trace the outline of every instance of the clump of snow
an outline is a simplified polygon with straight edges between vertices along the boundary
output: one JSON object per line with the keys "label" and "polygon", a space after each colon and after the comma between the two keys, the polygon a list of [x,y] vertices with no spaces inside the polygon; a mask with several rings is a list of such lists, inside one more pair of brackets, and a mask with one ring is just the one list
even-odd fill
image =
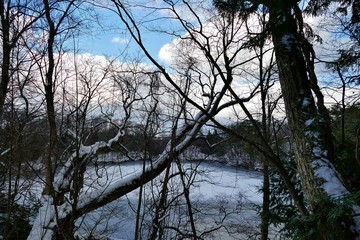
{"label": "clump of snow", "polygon": [[[360,207],[356,205],[354,207],[353,205],[354,215],[353,220],[355,224],[354,228],[355,232],[358,232],[356,233],[360,234]],[[360,235],[359,237],[356,239],[360,239]]]}
{"label": "clump of snow", "polygon": [[[311,165],[311,166],[314,170],[315,176],[320,179],[323,180],[322,187],[327,194],[332,197],[336,198],[348,193],[347,189],[346,189],[336,173],[336,172],[331,164],[327,159],[323,158],[315,160],[314,160]],[[319,150],[317,149],[314,151],[318,151]],[[320,154],[318,152],[316,154]]]}
{"label": "clump of snow", "polygon": [[[348,192],[343,184],[340,179],[334,167],[331,163],[327,158],[327,151],[325,151],[319,142],[320,133],[317,131],[312,131],[308,130],[310,131],[305,132],[305,136],[310,137],[308,144],[312,145],[311,146],[311,154],[313,159],[310,166],[313,170],[315,175],[322,183],[322,187],[327,194],[332,197],[338,197],[342,196]],[[306,126],[310,126],[314,121],[314,119],[310,119],[305,122]]]}
{"label": "clump of snow", "polygon": [[309,119],[305,121],[305,126],[308,127],[312,125],[315,119],[313,118]]}
{"label": "clump of snow", "polygon": [[37,217],[34,222],[33,225],[32,229],[27,239],[30,240],[38,239],[47,240],[51,240],[52,238],[53,231],[52,230],[55,226],[54,221],[53,219],[55,214],[54,212],[54,208],[52,204],[52,198],[49,196],[44,195],[41,200],[42,202],[42,206],[39,210]]}
{"label": "clump of snow", "polygon": [[324,156],[322,149],[318,146],[317,146],[313,148],[312,152],[314,157],[317,158],[321,158],[322,156],[323,154]]}
{"label": "clump of snow", "polygon": [[319,139],[321,135],[320,132],[316,131],[309,130],[305,132],[305,136],[311,138],[311,140],[307,143],[310,144],[311,142],[318,141],[318,139]]}

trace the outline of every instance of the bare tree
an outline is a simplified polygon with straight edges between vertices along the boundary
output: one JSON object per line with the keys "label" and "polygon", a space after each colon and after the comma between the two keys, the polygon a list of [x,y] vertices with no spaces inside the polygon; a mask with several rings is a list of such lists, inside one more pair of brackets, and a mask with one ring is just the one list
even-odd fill
{"label": "bare tree", "polygon": [[[319,199],[343,196],[348,193],[331,163],[334,161],[334,156],[329,114],[324,104],[324,97],[319,88],[314,68],[314,52],[311,45],[305,37],[303,21],[299,7],[296,2],[283,3],[279,4],[272,1],[255,1],[250,3],[217,1],[217,5],[225,18],[241,19],[242,16],[246,20],[250,14],[263,7],[269,11],[270,25],[263,34],[270,33],[274,47],[281,86],[290,128],[295,144],[295,153],[304,191],[310,203],[310,208],[314,211],[318,210],[325,214],[318,208]],[[194,8],[189,1],[178,2],[168,1],[160,9],[169,11],[171,14],[169,18],[178,20],[179,25],[187,33],[181,36],[185,41],[189,40],[193,49],[199,49],[199,52],[194,53],[196,59],[201,61],[200,54],[208,61],[214,77],[213,84],[209,84],[204,80],[207,76],[200,70],[194,69],[198,75],[199,89],[211,101],[212,97],[221,95],[214,86],[219,86],[216,81],[220,79],[225,86],[221,89],[234,99],[227,102],[227,107],[238,104],[256,128],[254,118],[244,104],[256,95],[256,87],[247,99],[239,97],[240,93],[231,86],[239,74],[236,70],[240,69],[242,62],[235,57],[248,46],[231,49],[231,42],[239,43],[242,39],[232,37],[240,35],[222,35],[221,41],[214,40],[216,34],[206,33],[205,26],[198,13],[201,9],[202,5],[198,2]],[[166,69],[151,56],[142,41],[140,27],[142,23],[138,23],[130,14],[131,3],[113,1],[117,8],[120,18],[126,25],[132,36],[146,55],[159,69],[174,88],[181,93],[187,101],[201,111],[209,113],[196,102],[201,98],[192,95],[185,94],[167,73]],[[298,195],[284,167],[262,134],[257,126],[261,143],[253,143],[277,169],[283,178],[289,191],[303,216],[308,214],[305,204]],[[225,20],[225,29],[232,33],[241,30],[241,22],[237,25]],[[334,234],[338,236],[342,234],[352,235],[350,225],[344,233],[340,226],[333,229]],[[330,228],[327,222],[321,222],[319,229],[320,234]],[[337,186],[337,191],[333,192],[328,186]],[[323,239],[331,238],[329,230],[329,235],[321,235]],[[212,117],[211,121],[221,127]],[[186,9],[187,15],[180,15]],[[341,217],[334,222],[340,222]],[[285,21],[278,21],[278,19],[285,19]],[[220,106],[213,108],[219,110]],[[293,68],[291,64],[298,67]],[[149,9],[156,9],[154,6]]]}
{"label": "bare tree", "polygon": [[6,95],[8,91],[8,85],[11,79],[11,75],[18,69],[13,64],[13,51],[21,41],[24,34],[32,28],[36,21],[44,15],[39,1],[1,1],[0,4],[1,26],[2,53],[1,72],[0,97],[0,119],[2,117],[6,100]]}
{"label": "bare tree", "polygon": [[[0,107],[1,114],[0,140],[1,144],[0,151],[0,161],[3,167],[3,171],[1,175],[1,194],[4,194],[6,201],[6,218],[2,234],[5,239],[10,239],[17,235],[21,238],[23,233],[16,233],[20,230],[15,216],[19,214],[19,200],[23,198],[24,202],[29,200],[23,190],[28,190],[32,177],[27,170],[29,166],[32,167],[34,162],[38,155],[40,147],[34,142],[32,151],[28,145],[32,138],[38,134],[33,128],[39,119],[39,105],[32,104],[33,98],[38,95],[33,91],[35,87],[34,74],[35,62],[31,57],[25,46],[24,39],[29,33],[30,29],[34,23],[29,15],[32,11],[35,14],[35,10],[31,10],[32,4],[26,11],[26,7],[20,4],[12,6],[16,3],[10,1],[7,6],[10,10],[6,13],[11,20],[10,27],[11,37],[10,42],[13,42],[8,56],[11,64],[3,74],[4,85],[4,101]],[[25,233],[28,229],[24,226],[23,232]],[[23,207],[26,209],[28,204],[25,203]],[[9,61],[4,58],[4,62]],[[33,18],[37,18],[34,14]]]}
{"label": "bare tree", "polygon": [[[200,15],[196,11],[204,10],[201,2],[194,6],[185,1],[179,2],[166,1],[159,9],[147,6],[143,9],[167,11],[171,14],[169,18],[177,20],[179,27],[186,33],[180,35],[182,39],[181,49],[176,49],[180,56],[179,61],[187,63],[184,67],[174,68],[171,72],[154,58],[146,48],[142,38],[141,25],[147,22],[137,22],[132,15],[131,8],[137,8],[142,5],[134,3],[126,3],[114,0],[115,11],[130,33],[132,37],[148,58],[162,75],[162,80],[170,87],[172,92],[178,94],[182,103],[181,115],[177,115],[179,122],[173,129],[170,141],[160,156],[152,162],[151,166],[146,166],[139,171],[123,179],[111,183],[104,188],[94,189],[88,192],[80,192],[77,198],[77,204],[64,200],[69,192],[75,172],[74,165],[87,165],[92,157],[96,156],[100,152],[110,151],[124,134],[126,120],[118,127],[119,131],[114,133],[114,137],[105,142],[98,142],[88,145],[82,144],[78,150],[79,154],[71,154],[56,178],[53,179],[54,190],[61,193],[64,198],[54,204],[50,198],[44,202],[29,238],[50,238],[56,234],[56,228],[61,228],[61,224],[73,222],[77,218],[114,200],[119,198],[159,176],[196,138],[202,126],[209,122],[223,130],[229,132],[240,139],[249,142],[264,156],[264,160],[272,164],[280,173],[300,213],[305,216],[309,214],[305,203],[298,194],[288,173],[270,144],[266,129],[259,126],[249,107],[259,93],[259,88],[263,88],[267,85],[256,82],[251,90],[245,92],[237,88],[237,83],[243,79],[245,65],[257,58],[248,49],[249,36],[239,30],[246,28],[246,21],[237,17],[237,13],[228,14],[223,12],[218,13],[212,8],[206,10],[214,13],[208,23],[203,22]],[[235,132],[221,124],[216,117],[231,107],[245,116],[252,124],[258,137],[255,141]],[[121,95],[125,116],[129,114],[136,97],[127,95],[126,90],[131,89],[130,93],[134,93],[128,78],[121,78],[120,86],[125,88]],[[285,33],[274,32],[279,28],[272,28],[273,34],[281,34],[275,36],[275,52],[281,53],[282,49],[286,47],[281,40]],[[283,14],[286,20],[290,16],[292,5],[280,9],[278,13],[276,3],[271,10],[271,19],[278,14]],[[315,106],[310,90],[306,88],[306,97],[296,91],[294,96],[291,91],[287,97],[302,96],[301,100],[309,100],[312,114]],[[314,85],[316,83],[310,58],[299,61],[312,78]],[[154,218],[154,222],[160,226],[159,230],[153,229],[154,237],[161,231],[161,213],[157,211],[158,219]],[[287,73],[286,63],[277,64],[281,71],[280,78],[284,79]],[[303,115],[294,115],[295,119],[288,121],[301,121],[299,126],[306,127]],[[315,85],[313,89],[319,100],[319,109],[323,110],[321,95]],[[163,185],[164,198],[157,205],[160,209],[166,199],[166,186]],[[195,225],[191,230],[191,236],[199,236]],[[297,110],[295,105],[289,108],[297,114],[303,113]],[[306,147],[302,137],[297,144]],[[297,91],[298,84],[302,86],[303,80],[294,84]],[[135,232],[139,231],[140,219]],[[191,207],[191,202],[187,200],[187,205]],[[186,16],[180,15],[186,10]],[[301,77],[308,77],[303,72]],[[191,54],[185,51],[191,49]],[[293,90],[292,86],[285,86]],[[308,165],[304,171],[310,169]]]}
{"label": "bare tree", "polygon": [[[258,134],[259,138],[259,142],[252,142],[256,149],[264,155],[266,159],[272,163],[280,173],[284,180],[301,213],[305,215],[307,211],[302,201],[299,197],[286,171],[262,133],[253,116],[245,104],[253,99],[256,94],[259,85],[255,83],[255,86],[247,96],[238,97],[244,92],[238,93],[236,89],[232,86],[236,84],[237,79],[240,75],[242,66],[252,61],[256,56],[248,54],[246,42],[248,36],[240,31],[241,26],[245,26],[245,22],[233,15],[219,15],[212,26],[222,34],[220,39],[210,31],[206,32],[207,31],[200,18],[189,3],[184,2],[178,6],[173,2],[168,2],[166,9],[178,20],[180,25],[186,32],[184,39],[184,45],[181,46],[182,59],[196,59],[201,63],[205,63],[210,72],[203,72],[204,66],[193,64],[191,71],[191,81],[197,84],[199,92],[185,93],[166,71],[148,52],[141,39],[141,33],[134,19],[132,19],[127,9],[128,5],[114,1],[117,7],[121,17],[144,52],[148,57],[160,70],[169,82],[186,100],[188,104],[211,116],[214,116],[225,109],[234,106],[238,106],[252,123]],[[183,19],[176,7],[183,7],[189,11],[193,17],[195,23],[188,22],[188,17]],[[211,118],[211,122],[224,131],[231,132],[231,130],[225,127],[214,118]],[[212,103],[212,112],[209,112],[197,103],[199,99],[204,100],[203,106],[210,107],[206,104]],[[186,54],[186,45],[193,49],[198,49],[194,52],[195,58]],[[218,105],[216,100],[220,97],[227,100],[223,105]],[[240,139],[250,141],[233,131],[232,134]],[[240,54],[245,53],[249,57],[243,60],[239,59]],[[185,74],[186,78],[190,74]],[[191,95],[195,93],[199,95]],[[243,45],[239,44],[241,41]]]}

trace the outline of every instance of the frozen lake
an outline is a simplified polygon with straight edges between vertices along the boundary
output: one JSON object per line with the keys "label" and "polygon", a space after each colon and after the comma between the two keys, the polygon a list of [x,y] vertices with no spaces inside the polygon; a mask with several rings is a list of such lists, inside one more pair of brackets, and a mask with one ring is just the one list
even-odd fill
{"label": "frozen lake", "polygon": [[[184,181],[190,192],[190,200],[197,234],[206,239],[241,239],[258,234],[259,228],[259,218],[256,214],[255,205],[261,204],[262,198],[260,191],[262,181],[261,173],[210,162],[190,162],[182,164],[184,174]],[[85,216],[77,221],[79,235],[86,235],[91,234],[99,236],[108,236],[112,239],[134,239],[136,215],[139,199],[139,188],[126,196],[112,203]],[[171,164],[171,177],[168,184],[168,191],[166,204],[167,208],[164,212],[165,239],[179,239],[179,231],[183,233],[190,233],[189,212],[183,192],[183,186],[178,173],[179,171],[177,164]],[[101,167],[88,169],[85,182],[87,186],[86,192],[96,188],[106,188],[109,183],[117,180],[138,171],[143,167],[142,163],[127,162],[115,165],[105,165]],[[155,180],[147,184],[143,189],[141,204],[140,228],[143,239],[147,239],[151,226],[153,216],[160,193],[162,189],[163,174]]]}

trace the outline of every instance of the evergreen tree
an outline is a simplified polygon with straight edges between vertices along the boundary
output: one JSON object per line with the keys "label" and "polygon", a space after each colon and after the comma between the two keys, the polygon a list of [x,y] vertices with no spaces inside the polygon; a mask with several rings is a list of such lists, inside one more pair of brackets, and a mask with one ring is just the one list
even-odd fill
{"label": "evergreen tree", "polygon": [[[297,1],[285,1],[263,0],[243,1],[229,0],[231,1],[215,0],[214,5],[225,14],[231,14],[238,13],[240,17],[247,19],[256,11],[261,8],[267,8],[269,13],[268,28],[264,30],[263,36],[271,36],[274,47],[282,92],[286,110],[286,114],[294,146],[295,160],[303,191],[311,209],[311,214],[316,220],[315,233],[310,235],[312,239],[353,239],[357,233],[353,233],[350,221],[343,221],[343,215],[329,220],[328,213],[337,207],[333,197],[341,197],[348,193],[338,176],[332,164],[335,160],[334,146],[330,124],[330,119],[327,109],[324,104],[324,98],[317,83],[317,78],[315,73],[314,64],[315,53],[306,34],[302,14]],[[318,5],[320,1],[310,1],[309,7]],[[329,1],[321,1],[325,8]]]}

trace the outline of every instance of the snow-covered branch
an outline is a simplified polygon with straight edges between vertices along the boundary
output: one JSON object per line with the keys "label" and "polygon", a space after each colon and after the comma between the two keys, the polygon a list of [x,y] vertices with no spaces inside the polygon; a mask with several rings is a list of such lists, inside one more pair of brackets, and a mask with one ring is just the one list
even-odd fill
{"label": "snow-covered branch", "polygon": [[81,145],[78,152],[74,152],[69,158],[60,172],[54,179],[54,190],[59,192],[68,190],[70,186],[70,183],[72,179],[75,170],[74,167],[74,162],[79,165],[85,165],[91,158],[95,156],[99,153],[103,153],[112,151],[113,145],[118,142],[121,136],[124,136],[125,133],[121,128],[116,135],[107,142],[104,141],[100,141],[88,146]]}
{"label": "snow-covered branch", "polygon": [[[80,195],[75,210],[69,202],[65,202],[61,205],[57,207],[59,214],[56,219],[56,212],[55,207],[50,196],[45,196],[39,215],[38,215],[28,239],[51,239],[55,232],[56,222],[57,218],[61,221],[71,216],[81,217],[80,216],[105,205],[121,197],[153,179],[157,177],[166,167],[168,162],[172,160],[186,149],[196,137],[197,134],[208,119],[206,114],[200,113],[192,123],[184,126],[180,132],[178,130],[175,139],[175,143],[170,141],[161,155],[156,159],[152,165],[147,167],[144,171],[140,170],[130,176],[113,182],[105,188],[92,191]],[[83,149],[83,157],[87,154],[93,154],[104,148],[108,148],[118,138],[123,134],[119,133],[105,145],[104,142],[95,144]],[[61,180],[68,184],[66,176],[68,167],[63,172],[62,170],[56,180],[59,190],[66,185],[60,183]],[[72,156],[68,164],[75,159]],[[172,150],[171,146],[176,146]]]}

